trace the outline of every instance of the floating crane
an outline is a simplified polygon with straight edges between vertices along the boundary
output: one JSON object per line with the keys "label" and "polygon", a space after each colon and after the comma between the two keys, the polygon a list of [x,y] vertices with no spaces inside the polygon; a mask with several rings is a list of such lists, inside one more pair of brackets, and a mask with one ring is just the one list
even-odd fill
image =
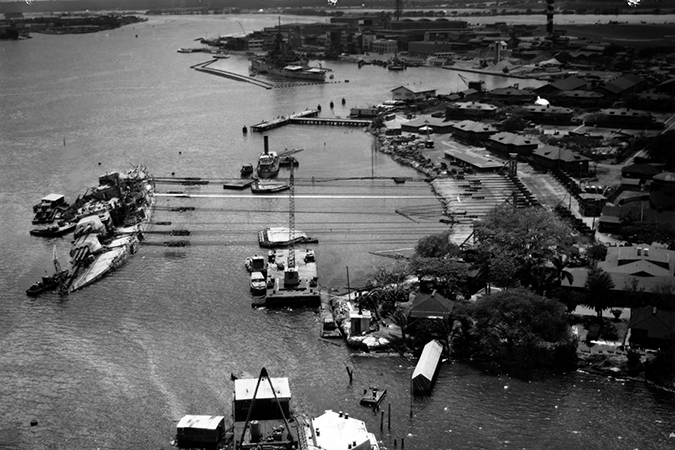
{"label": "floating crane", "polygon": [[293,288],[299,286],[299,273],[296,266],[295,237],[295,201],[294,194],[295,190],[294,175],[294,170],[295,162],[293,157],[289,156],[290,160],[289,193],[289,251],[287,261],[287,266],[284,272],[284,288]]}

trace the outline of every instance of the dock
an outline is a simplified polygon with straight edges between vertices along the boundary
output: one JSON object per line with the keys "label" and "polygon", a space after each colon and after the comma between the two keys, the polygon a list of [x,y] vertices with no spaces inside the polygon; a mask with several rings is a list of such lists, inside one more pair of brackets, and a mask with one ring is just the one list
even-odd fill
{"label": "dock", "polygon": [[320,110],[316,109],[305,109],[307,110],[297,113],[293,113],[288,116],[282,116],[271,120],[265,121],[260,122],[251,126],[251,130],[257,132],[262,132],[282,126],[291,123],[292,120],[299,119],[314,117],[318,116]]}
{"label": "dock", "polygon": [[306,249],[295,249],[295,260],[298,282],[292,286],[287,283],[287,271],[290,249],[273,250],[273,261],[269,263],[267,277],[268,282],[265,300],[265,307],[306,306],[320,306],[320,294],[317,279],[317,266],[313,256],[313,251]]}
{"label": "dock", "polygon": [[307,110],[300,113],[296,113],[292,114],[287,117],[283,116],[272,120],[261,122],[251,126],[251,130],[255,132],[264,132],[268,130],[290,124],[309,125],[337,126],[360,127],[368,127],[372,124],[371,120],[364,119],[344,118],[318,118],[319,110]]}

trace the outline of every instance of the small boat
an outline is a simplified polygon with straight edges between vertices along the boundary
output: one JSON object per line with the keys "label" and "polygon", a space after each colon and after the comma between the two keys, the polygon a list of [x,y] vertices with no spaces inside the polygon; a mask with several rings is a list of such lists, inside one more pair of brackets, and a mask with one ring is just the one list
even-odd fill
{"label": "small boat", "polygon": [[252,174],[254,169],[252,164],[245,164],[241,166],[240,172],[241,176],[248,176]]}
{"label": "small boat", "polygon": [[258,295],[266,293],[267,285],[266,280],[264,275],[260,272],[252,272],[250,279],[250,289],[253,294]]}
{"label": "small boat", "polygon": [[250,180],[235,180],[227,182],[223,184],[223,189],[230,190],[242,190],[252,185],[254,181],[249,179]]}
{"label": "small boat", "polygon": [[59,215],[63,213],[68,209],[69,205],[65,200],[64,195],[52,193],[42,198],[40,202],[32,207],[35,215],[32,221],[33,224],[39,224],[52,223],[53,221],[58,219]]}
{"label": "small boat", "polygon": [[262,182],[258,180],[251,185],[251,192],[255,194],[263,194],[274,193],[284,191],[290,189],[290,185],[286,183],[278,182]]}
{"label": "small boat", "polygon": [[299,166],[299,161],[291,155],[286,155],[288,156],[280,156],[280,165],[283,166],[290,166],[292,165],[296,167]]}
{"label": "small boat", "polygon": [[44,275],[41,280],[37,282],[32,285],[25,291],[28,296],[34,297],[44,292],[57,289],[59,286],[60,277],[64,277],[67,276],[68,272],[66,269],[59,274],[49,275]]}
{"label": "small boat", "polygon": [[73,231],[76,227],[76,223],[72,222],[59,222],[59,225],[54,225],[48,226],[44,228],[37,228],[29,231],[30,234],[34,236],[47,237],[56,237],[64,235],[69,233]]}
{"label": "small boat", "polygon": [[373,407],[378,406],[382,401],[386,395],[387,391],[386,389],[383,390],[376,387],[371,387],[368,389],[364,389],[364,394],[360,401],[361,405]]}
{"label": "small boat", "polygon": [[266,272],[267,274],[268,261],[264,256],[255,255],[252,257],[246,258],[245,262],[245,266],[248,272],[259,272],[266,276]]}
{"label": "small boat", "polygon": [[215,54],[214,53],[214,58],[219,59],[226,59],[230,57],[230,56],[228,53],[224,52],[219,52]]}

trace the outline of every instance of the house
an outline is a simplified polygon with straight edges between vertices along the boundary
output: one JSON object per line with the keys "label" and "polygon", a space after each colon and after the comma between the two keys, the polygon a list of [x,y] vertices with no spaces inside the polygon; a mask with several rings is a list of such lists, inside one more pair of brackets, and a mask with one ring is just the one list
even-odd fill
{"label": "house", "polygon": [[444,117],[425,116],[421,116],[401,124],[402,131],[411,133],[424,134],[426,133],[426,127],[429,127],[431,133],[444,134],[451,133],[453,123],[445,121]]}
{"label": "house", "polygon": [[517,104],[521,104],[534,103],[537,96],[532,90],[522,90],[515,86],[516,87],[502,88],[495,89],[486,93],[485,94],[485,98],[492,101],[510,105]]}
{"label": "house", "polygon": [[[622,294],[627,296],[626,301],[631,301],[636,289],[646,296],[655,295],[663,301],[664,296],[675,301],[675,250],[670,250],[652,245],[640,244],[639,245],[620,247],[608,247],[604,261],[598,262],[597,266],[602,269],[610,275],[614,284],[614,290],[617,294],[617,303],[620,303]],[[583,268],[572,268],[568,269],[573,276],[573,281],[563,280],[561,286],[583,289],[585,285],[589,269]],[[669,286],[672,294],[664,294],[663,290]]]}
{"label": "house", "polygon": [[458,119],[481,118],[490,118],[494,116],[498,108],[494,105],[472,101],[473,102],[457,102],[453,103],[446,108],[446,119]]}
{"label": "house", "polygon": [[650,112],[625,108],[608,108],[600,111],[595,118],[595,124],[604,127],[614,127],[632,129],[660,129],[664,128],[664,124],[656,120]]}
{"label": "house", "polygon": [[431,391],[437,375],[443,349],[442,345],[437,340],[432,340],[425,345],[419,360],[413,372],[411,381],[413,393],[429,394]]}
{"label": "house", "polygon": [[590,158],[583,156],[578,153],[568,149],[564,149],[553,145],[546,145],[532,151],[532,163],[550,169],[558,169],[566,172],[574,176],[584,175],[588,174]]}
{"label": "house", "polygon": [[490,124],[487,124],[470,120],[465,120],[452,126],[453,139],[454,138],[471,143],[478,143],[483,142],[492,135],[497,133],[498,131],[495,127]]}
{"label": "house", "polygon": [[546,105],[527,105],[523,107],[524,115],[524,119],[539,123],[570,123],[574,112],[572,109],[559,106],[552,106],[548,104]]}
{"label": "house", "polygon": [[530,156],[534,150],[539,147],[540,142],[537,138],[524,136],[508,132],[500,132],[489,137],[487,141],[487,146],[494,151],[507,156],[511,153],[516,153],[519,157]]}
{"label": "house", "polygon": [[644,163],[646,164],[633,164],[625,166],[621,169],[622,178],[639,179],[645,181],[650,180],[656,175],[664,171],[663,170],[660,165],[655,165]]}
{"label": "house", "polygon": [[630,331],[629,344],[632,346],[651,349],[658,349],[669,342],[672,342],[675,337],[675,311],[668,311],[651,307],[631,309],[631,317],[628,326]]}
{"label": "house", "polygon": [[418,85],[412,85],[408,86],[400,86],[391,90],[393,100],[424,100],[428,98],[436,96],[436,89],[426,87]]}
{"label": "house", "polygon": [[611,80],[603,84],[599,89],[603,92],[610,96],[619,97],[635,92],[645,83],[644,79],[632,73],[629,73]]}

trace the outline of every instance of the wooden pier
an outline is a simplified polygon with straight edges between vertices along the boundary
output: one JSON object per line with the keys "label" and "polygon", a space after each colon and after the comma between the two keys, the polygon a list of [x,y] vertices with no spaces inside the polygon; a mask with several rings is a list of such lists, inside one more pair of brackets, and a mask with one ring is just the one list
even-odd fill
{"label": "wooden pier", "polygon": [[323,118],[315,117],[319,115],[319,110],[307,110],[300,113],[293,114],[287,117],[282,117],[267,121],[261,122],[250,127],[252,131],[258,132],[262,132],[285,125],[292,124],[318,125],[360,127],[367,127],[372,124],[372,120],[344,118]]}
{"label": "wooden pier", "polygon": [[306,118],[315,117],[319,114],[319,109],[308,109],[298,113],[294,113],[288,116],[283,116],[267,121],[263,121],[250,127],[252,131],[258,132],[262,132],[285,125],[293,122],[293,120]]}

